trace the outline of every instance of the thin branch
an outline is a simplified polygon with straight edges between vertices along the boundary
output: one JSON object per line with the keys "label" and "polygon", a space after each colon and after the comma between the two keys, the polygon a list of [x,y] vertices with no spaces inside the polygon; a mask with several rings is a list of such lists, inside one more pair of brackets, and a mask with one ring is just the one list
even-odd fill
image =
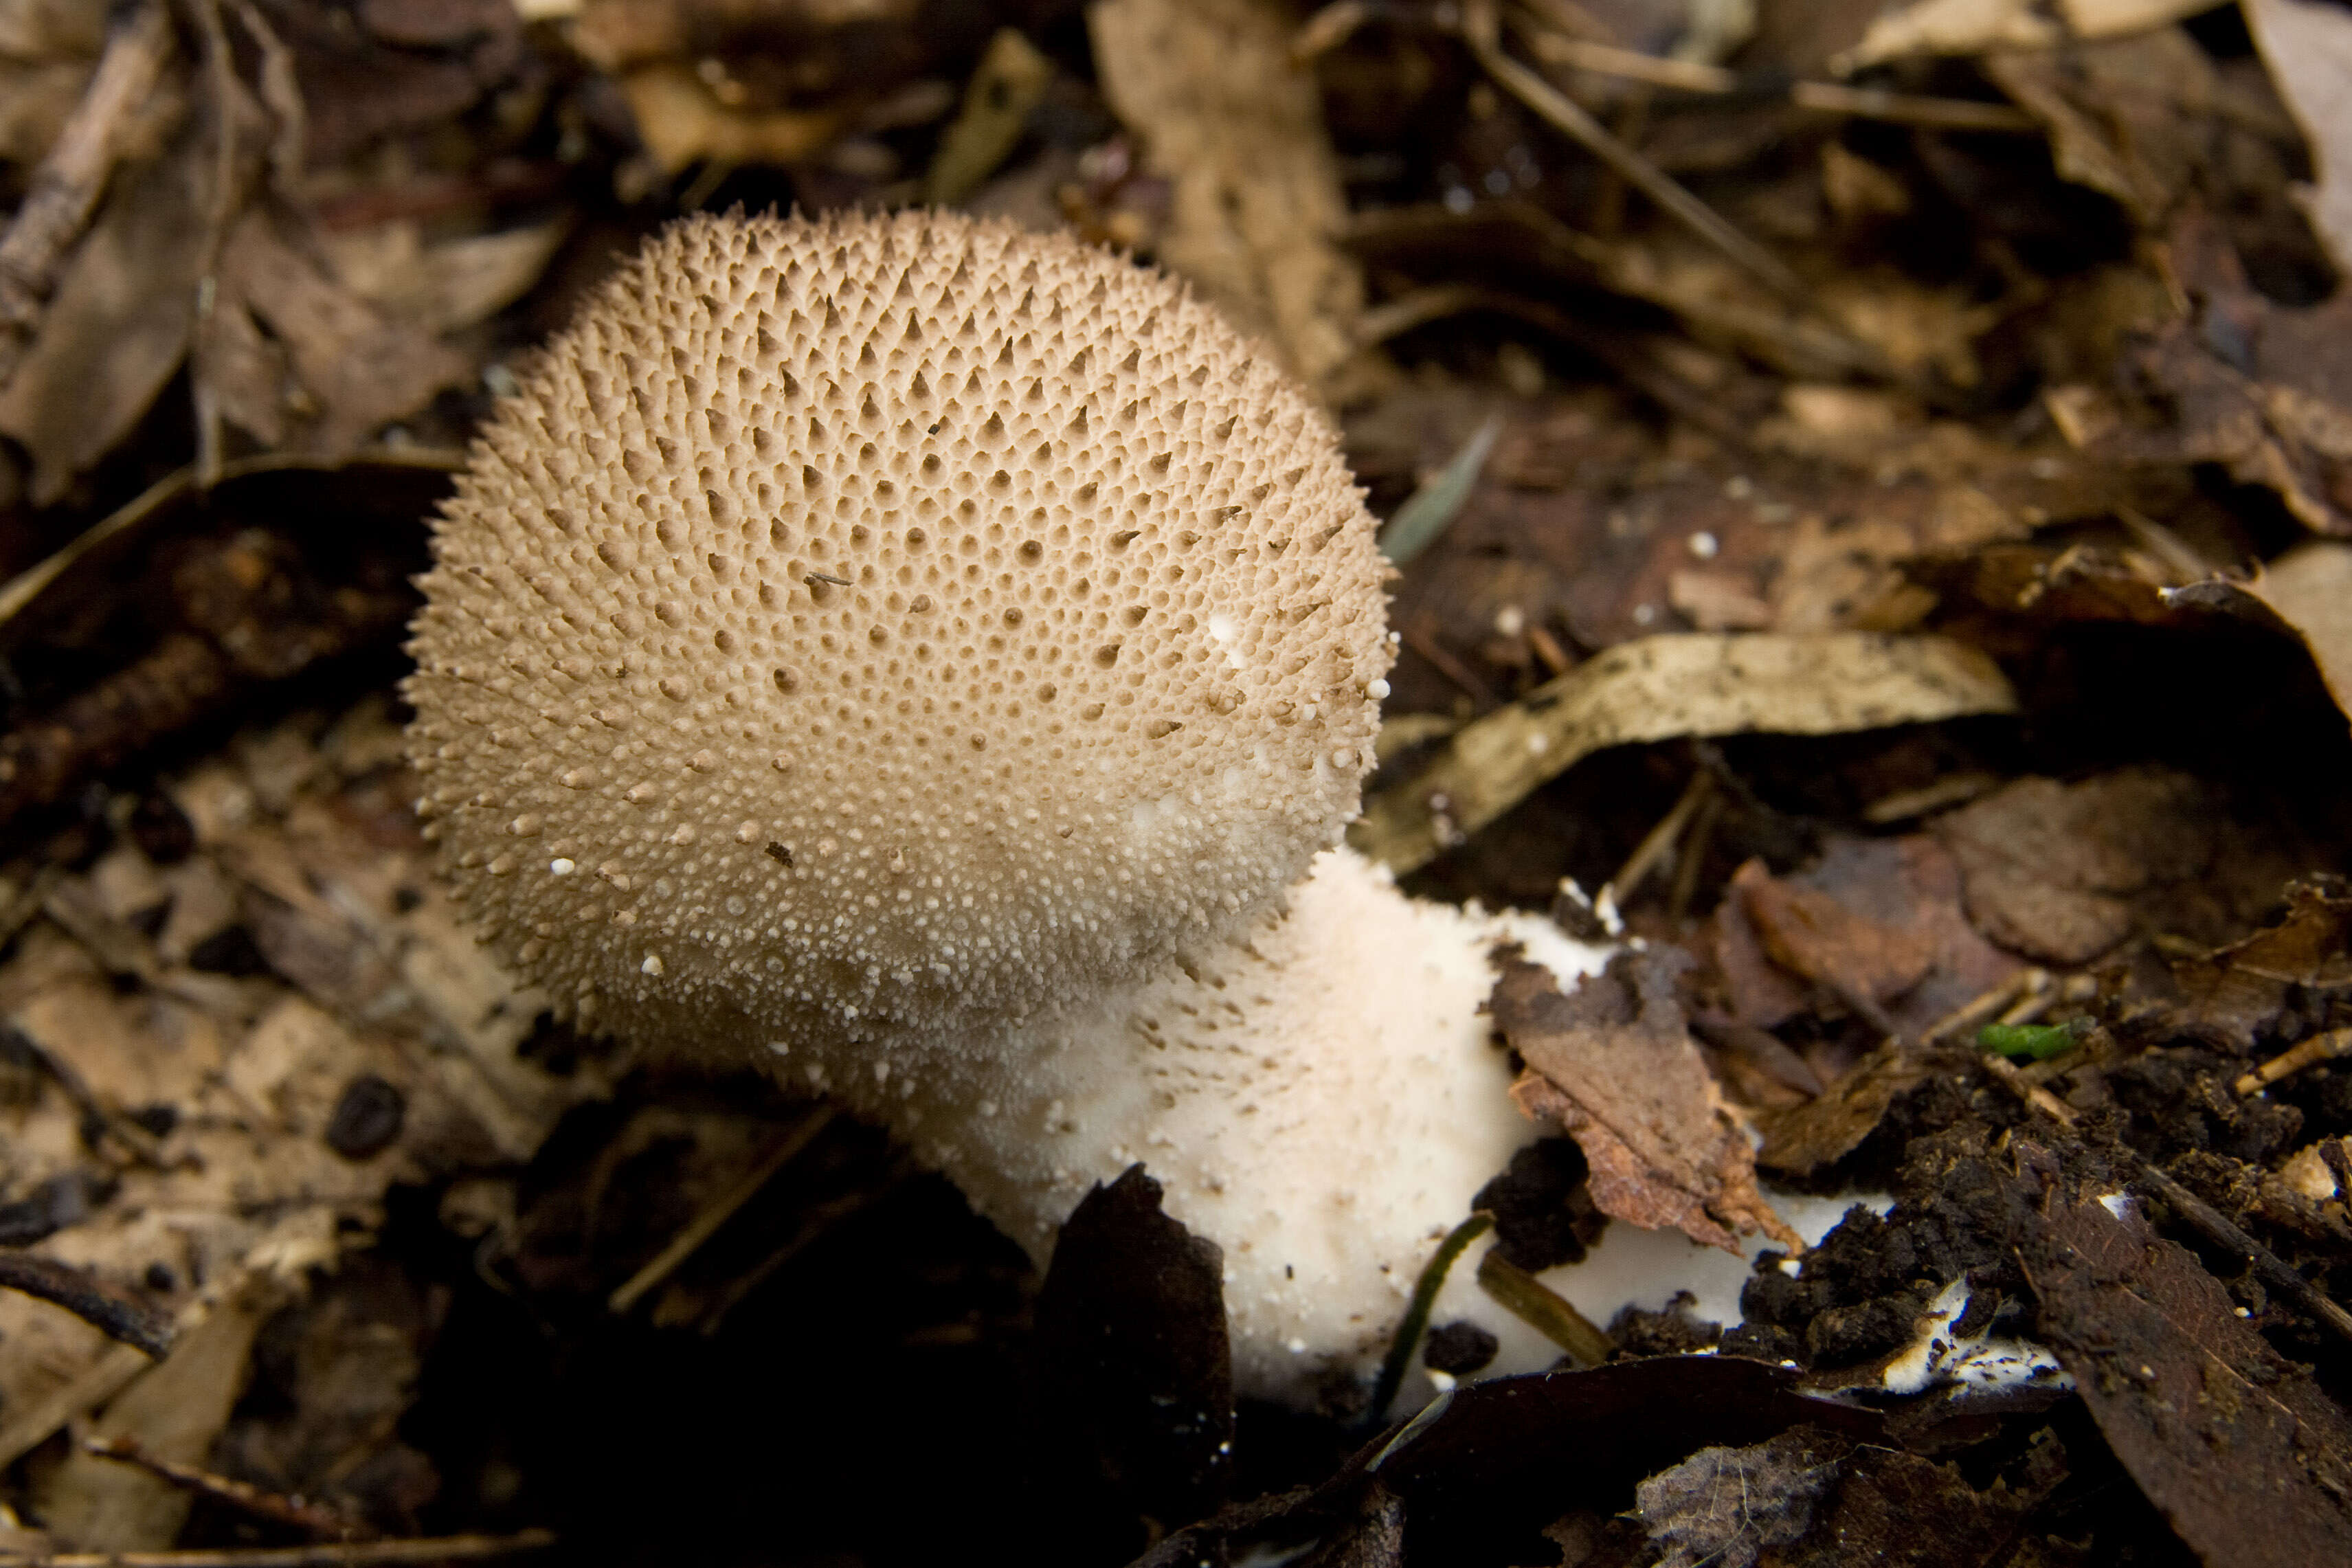
{"label": "thin branch", "polygon": [[175,1334],[173,1317],[102,1284],[87,1272],[47,1258],[0,1249],[0,1288],[11,1289],[64,1308],[116,1340],[159,1360],[170,1352]]}
{"label": "thin branch", "polygon": [[1759,80],[1719,67],[1661,58],[1594,42],[1566,37],[1547,30],[1530,37],[1529,47],[1544,62],[1688,93],[1710,96],[1777,97],[1801,110],[1949,130],[2041,135],[2043,127],[2032,116],[2014,105],[1909,94],[1811,80]]}
{"label": "thin branch", "polygon": [[665,1281],[788,1163],[803,1150],[833,1119],[835,1108],[826,1103],[804,1116],[751,1171],[688,1224],[659,1254],[612,1293],[607,1305],[614,1313],[626,1314],[651,1290]]}
{"label": "thin branch", "polygon": [[101,59],[83,96],[32,177],[27,194],[0,238],[0,385],[7,382],[37,332],[68,253],[94,213],[119,155],[121,127],[153,97],[174,40],[163,0],[147,0],[114,20]]}
{"label": "thin branch", "polygon": [[173,1550],[136,1552],[73,1552],[31,1554],[0,1554],[0,1568],[352,1568],[486,1559],[540,1551],[553,1545],[557,1538],[551,1531],[533,1528],[509,1535],[462,1535],[276,1548]]}
{"label": "thin branch", "polygon": [[131,1436],[100,1437],[83,1436],[80,1445],[85,1453],[132,1465],[173,1485],[221,1501],[257,1517],[301,1529],[329,1539],[352,1541],[369,1533],[362,1524],[330,1505],[278,1492],[151,1454]]}
{"label": "thin branch", "polygon": [[1486,72],[1539,117],[1584,147],[1659,206],[1789,305],[1806,311],[1813,309],[1810,290],[1795,273],[1646,158],[1622,141],[1537,72],[1510,57],[1502,48],[1491,0],[1479,0],[1465,8],[1462,35]]}

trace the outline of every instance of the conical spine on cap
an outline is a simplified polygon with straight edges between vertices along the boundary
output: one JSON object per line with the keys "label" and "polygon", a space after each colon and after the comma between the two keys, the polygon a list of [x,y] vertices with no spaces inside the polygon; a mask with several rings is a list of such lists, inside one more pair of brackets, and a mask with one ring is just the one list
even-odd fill
{"label": "conical spine on cap", "polygon": [[1211,311],[1163,278],[1071,241],[946,215],[688,220],[655,239],[541,356],[486,427],[441,519],[415,637],[411,748],[444,860],[477,926],[529,975],[623,1032],[707,1047],[956,1028],[1051,1012],[1239,928],[1272,902],[1354,811],[1389,655],[1370,525],[1320,413]]}

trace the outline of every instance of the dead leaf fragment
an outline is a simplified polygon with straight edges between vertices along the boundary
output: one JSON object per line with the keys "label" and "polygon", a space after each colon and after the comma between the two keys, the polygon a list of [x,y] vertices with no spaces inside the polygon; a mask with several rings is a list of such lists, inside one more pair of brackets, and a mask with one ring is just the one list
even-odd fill
{"label": "dead leaf fragment", "polygon": [[2316,183],[2297,192],[2318,236],[2340,273],[2352,277],[2352,18],[2339,6],[2313,0],[2242,0],[2241,10],[2272,78],[2305,134],[2317,175]]}
{"label": "dead leaf fragment", "polygon": [[33,500],[45,505],[61,497],[73,479],[110,451],[145,413],[182,361],[195,318],[197,285],[205,263],[203,238],[215,201],[219,160],[211,137],[193,128],[162,159],[118,174],[115,187],[69,260],[30,344],[0,392],[0,431],[25,444],[34,458]]}
{"label": "dead leaf fragment", "polygon": [[1819,1430],[1801,1427],[1744,1448],[1703,1447],[1683,1462],[1642,1481],[1635,1492],[1639,1518],[1652,1542],[1663,1549],[1656,1568],[1752,1568],[1766,1549],[1794,1544],[1810,1531],[1818,1504],[1835,1483],[1851,1444]]}
{"label": "dead leaf fragment", "polygon": [[1765,1142],[1758,1153],[1759,1163],[1772,1169],[1802,1174],[1835,1162],[1858,1148],[1877,1126],[1896,1098],[1921,1082],[1928,1069],[1920,1053],[1898,1041],[1889,1041],[1866,1057],[1821,1095],[1796,1107],[1759,1111],[1755,1117]]}
{"label": "dead leaf fragment", "polygon": [[[2352,1424],[2312,1380],[2238,1316],[2228,1293],[2186,1248],[2155,1236],[2137,1209],[2053,1192],[2044,1206],[2045,1231],[2023,1250],[2028,1276],[2042,1304],[2042,1327],[2115,1454],[2186,1543],[2206,1563],[2238,1568],[2288,1568],[2342,1560],[2352,1521]],[[2259,1500],[2260,1528],[2248,1529],[2249,1500]]]}
{"label": "dead leaf fragment", "polygon": [[2049,778],[2026,778],[1939,819],[1934,830],[1962,868],[1968,913],[1988,938],[2016,952],[2060,964],[2085,963],[2122,942],[2134,925],[2133,896],[2156,884],[2182,882],[2202,875],[2216,852],[2209,828],[2219,809],[2209,790],[2184,775],[2146,768],[2126,770],[2069,786]]}
{"label": "dead leaf fragment", "polygon": [[1737,1233],[1760,1229],[1789,1247],[1801,1246],[1757,1188],[1752,1152],[1745,1130],[1724,1100],[1687,1030],[1674,986],[1690,960],[1677,949],[1655,948],[1617,956],[1602,975],[1586,977],[1572,994],[1563,994],[1549,970],[1522,961],[1506,963],[1492,1004],[1496,1021],[1528,1067],[1511,1092],[1522,1110],[1537,1121],[1556,1124],[1576,1141],[1587,1158],[1592,1198],[1601,1211],[1647,1228],[1678,1227],[1696,1242],[1738,1251]]}
{"label": "dead leaf fragment", "polygon": [[2274,924],[2208,953],[2179,960],[2172,966],[2173,978],[2182,993],[2181,1023],[2215,1030],[2242,1049],[2252,1047],[2255,1032],[2276,1016],[2291,987],[2327,989],[2352,985],[2352,892],[2338,879],[2316,878],[2288,888],[2284,916]]}
{"label": "dead leaf fragment", "polygon": [[376,428],[417,410],[441,388],[459,384],[474,374],[471,359],[419,329],[391,319],[342,287],[288,242],[267,212],[256,207],[240,220],[222,251],[215,305],[248,310],[277,335],[302,393],[290,399],[283,388],[240,387],[221,398],[224,414],[276,397],[299,416],[298,446],[318,456],[342,456],[355,450]]}
{"label": "dead leaf fragment", "polygon": [[2315,540],[2296,546],[2273,561],[2242,590],[2262,601],[2302,638],[2338,708],[2352,716],[2352,542]]}
{"label": "dead leaf fragment", "polygon": [[1827,891],[1770,878],[1759,860],[1744,864],[1732,884],[1769,956],[1783,968],[1819,983],[1873,1021],[1885,1017],[1881,1004],[1911,989],[1925,976],[1936,957],[1932,940],[1920,929],[1876,921],[1856,913]]}
{"label": "dead leaf fragment", "polygon": [[1160,260],[1198,285],[1244,332],[1265,339],[1291,369],[1335,403],[1367,385],[1355,330],[1364,304],[1360,268],[1338,243],[1347,226],[1347,207],[1312,72],[1296,68],[1290,56],[1292,20],[1281,8],[1257,0],[1103,0],[1087,13],[1104,92],[1118,119],[1145,142],[1151,169],[1172,183],[1171,212],[1160,246]]}
{"label": "dead leaf fragment", "polygon": [[1617,646],[1457,732],[1424,771],[1373,798],[1349,837],[1357,848],[1400,872],[1415,868],[1491,821],[1581,758],[1607,746],[1671,738],[1751,732],[1823,734],[2015,710],[2015,696],[1997,667],[1982,652],[1948,639],[1851,633],[1813,637],[1663,635]]}
{"label": "dead leaf fragment", "polygon": [[1972,56],[2000,49],[2055,48],[2068,43],[2117,36],[2165,26],[2210,8],[2211,0],[2062,0],[2047,6],[2033,0],[1922,0],[1880,17],[1854,47],[1832,58],[1831,68],[1842,75],[1904,56],[1930,54]]}
{"label": "dead leaf fragment", "polygon": [[[282,1297],[276,1282],[256,1278],[181,1339],[170,1356],[140,1376],[110,1403],[95,1426],[97,1436],[134,1440],[142,1451],[184,1464],[203,1463],[246,1383],[247,1359],[259,1327]],[[40,1510],[47,1527],[79,1550],[102,1552],[152,1551],[172,1546],[194,1502],[192,1493],[138,1468],[76,1449],[45,1480]]]}
{"label": "dead leaf fragment", "polygon": [[702,159],[729,163],[794,163],[813,156],[833,139],[841,121],[835,110],[738,109],[720,103],[690,67],[681,62],[665,62],[630,70],[620,82],[647,150],[666,172],[674,174]]}

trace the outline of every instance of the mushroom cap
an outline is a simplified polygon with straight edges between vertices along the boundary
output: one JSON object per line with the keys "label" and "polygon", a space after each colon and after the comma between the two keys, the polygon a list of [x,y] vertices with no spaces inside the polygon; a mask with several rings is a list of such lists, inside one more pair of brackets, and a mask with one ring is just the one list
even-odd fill
{"label": "mushroom cap", "polygon": [[478,929],[530,978],[623,1031],[718,1047],[965,1026],[1053,1010],[1242,927],[1292,882],[1354,814],[1390,655],[1371,524],[1320,411],[1221,319],[1168,279],[1070,239],[939,214],[688,219],[651,241],[526,371],[484,429],[440,519],[412,644],[410,751],[444,864]]}

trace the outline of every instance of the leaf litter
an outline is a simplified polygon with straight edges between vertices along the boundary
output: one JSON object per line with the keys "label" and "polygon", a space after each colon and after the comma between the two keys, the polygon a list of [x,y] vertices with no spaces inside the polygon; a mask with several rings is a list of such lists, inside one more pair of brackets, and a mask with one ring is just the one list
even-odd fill
{"label": "leaf litter", "polygon": [[[465,0],[138,5],[0,3],[0,1552],[371,1551],[574,1555],[931,1561],[977,1540],[1091,1563],[1304,1548],[1361,1562],[2325,1561],[2340,1542],[2352,1233],[2352,972],[2346,971],[2347,420],[2343,13],[2314,0],[1522,5],[1034,8]],[[1430,895],[1527,905],[1636,945],[1571,994],[1517,965],[1493,1006],[1543,1138],[1490,1185],[1496,1277],[1596,1268],[1650,1226],[1757,1257],[1719,1323],[1658,1292],[1570,1335],[1587,1369],[1463,1387],[1400,1432],[1224,1405],[1214,1271],[1134,1183],[1108,1190],[1046,1283],[880,1139],[755,1083],[703,1084],[559,1030],[478,955],[425,875],[388,707],[422,514],[512,365],[645,229],[698,205],[895,206],[961,193],[966,205],[1139,251],[1234,312],[1331,404],[1376,510],[1412,525],[1382,770],[1356,835]],[[1433,1324],[1425,1364],[1471,1376],[1493,1351]],[[1780,1224],[1824,1200],[1846,1215],[1808,1249]],[[820,1506],[747,1512],[786,1473]]]}

